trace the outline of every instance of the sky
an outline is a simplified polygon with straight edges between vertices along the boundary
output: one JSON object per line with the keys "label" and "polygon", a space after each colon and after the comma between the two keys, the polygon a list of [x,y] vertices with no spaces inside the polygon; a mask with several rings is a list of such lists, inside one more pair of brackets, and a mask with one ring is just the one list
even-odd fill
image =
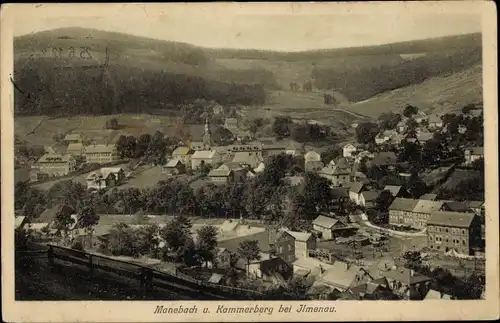
{"label": "sky", "polygon": [[334,10],[318,7],[314,10],[304,10],[305,7],[287,9],[282,6],[274,10],[250,10],[238,4],[229,11],[217,6],[207,7],[191,5],[180,7],[163,7],[128,5],[111,11],[106,8],[102,10],[72,10],[65,14],[59,11],[34,11],[29,19],[24,18],[14,21],[14,36],[45,30],[64,27],[86,27],[109,31],[121,32],[165,40],[183,42],[205,47],[222,48],[262,49],[284,51],[298,51],[315,49],[365,46],[470,33],[481,31],[481,15],[473,10],[419,10],[400,6],[397,11],[390,7],[380,8],[376,13],[372,10],[367,10],[368,6],[338,7]]}

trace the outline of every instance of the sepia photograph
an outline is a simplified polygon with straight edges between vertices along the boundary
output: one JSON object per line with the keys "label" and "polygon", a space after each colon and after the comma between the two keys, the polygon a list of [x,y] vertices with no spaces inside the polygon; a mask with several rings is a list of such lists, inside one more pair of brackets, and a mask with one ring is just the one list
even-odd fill
{"label": "sepia photograph", "polygon": [[[465,300],[478,302],[478,308],[490,308],[490,318],[498,317],[498,166],[496,63],[496,18],[493,3],[462,1],[458,3],[272,3],[6,5],[2,11],[2,61],[2,237],[2,259],[8,259],[12,303],[36,306],[41,316],[30,313],[18,321],[32,321],[50,313],[44,302],[68,301],[81,312],[83,302],[112,301],[130,314],[114,317],[123,320],[203,321],[268,320],[367,319],[369,313],[350,313],[381,302],[380,317],[391,318],[389,309],[415,305],[410,312],[426,321],[425,307],[443,313]],[[109,305],[102,305],[88,321],[105,320]],[[397,308],[393,320],[406,317]],[[461,319],[456,309],[446,317]],[[150,304],[143,310],[133,309],[141,303]],[[51,322],[65,319],[52,313]],[[466,310],[471,319],[483,317]],[[2,261],[2,281],[6,272]]]}

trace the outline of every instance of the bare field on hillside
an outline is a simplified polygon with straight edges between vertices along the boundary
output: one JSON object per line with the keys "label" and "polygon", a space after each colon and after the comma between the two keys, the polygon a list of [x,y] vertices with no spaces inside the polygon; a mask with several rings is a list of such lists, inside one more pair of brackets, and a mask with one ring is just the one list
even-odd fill
{"label": "bare field on hillside", "polygon": [[467,104],[482,102],[482,65],[477,65],[463,71],[446,76],[433,77],[419,84],[414,85],[401,88],[378,95],[367,100],[351,104],[348,110],[365,115],[376,118],[382,113],[391,112],[402,112],[406,104],[412,104],[429,114],[436,114],[441,115],[448,112],[458,111]]}
{"label": "bare field on hillside", "polygon": [[[168,116],[156,116],[144,114],[120,114],[122,115],[98,116],[84,116],[50,119],[46,117],[30,117],[20,116],[15,118],[15,133],[21,140],[25,140],[29,143],[35,145],[54,145],[54,135],[63,135],[69,132],[77,132],[82,134],[86,139],[95,141],[98,143],[109,143],[117,140],[120,135],[131,135],[137,137],[145,133],[153,134],[158,130],[169,136],[174,136],[176,119]],[[204,125],[186,125],[187,129],[195,139],[203,137]],[[106,129],[105,125],[107,120],[116,117],[120,125],[120,129],[116,130]]]}

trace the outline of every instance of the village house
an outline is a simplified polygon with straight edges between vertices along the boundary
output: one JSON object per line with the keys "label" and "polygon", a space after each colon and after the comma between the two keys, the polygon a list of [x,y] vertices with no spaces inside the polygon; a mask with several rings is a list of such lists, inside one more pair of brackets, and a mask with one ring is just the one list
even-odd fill
{"label": "village house", "polygon": [[33,218],[30,221],[27,227],[33,230],[38,232],[43,231],[43,229],[47,227],[52,235],[53,234],[57,233],[57,229],[54,222],[57,214],[65,214],[69,216],[73,215],[76,211],[71,207],[64,204],[59,204],[53,207],[45,209],[40,215],[39,217]]}
{"label": "village house", "polygon": [[350,184],[349,193],[349,199],[355,203],[355,204],[360,205],[360,198],[361,194],[366,187],[366,185],[360,182],[354,182]]}
{"label": "village house", "polygon": [[465,160],[465,164],[472,164],[475,160],[484,159],[484,151],[483,147],[473,147],[466,149],[464,153]]}
{"label": "village house", "polygon": [[190,143],[190,148],[193,152],[198,151],[210,150],[210,145],[205,143],[201,141],[194,141]]}
{"label": "village house", "polygon": [[232,162],[226,163],[215,169],[212,170],[207,174],[211,181],[221,183],[230,183],[235,181],[239,181],[241,178],[245,176],[245,169],[237,163]]}
{"label": "village house", "polygon": [[353,181],[351,168],[344,168],[337,166],[332,167],[329,165],[324,167],[318,172],[319,176],[323,177],[332,182],[332,186],[341,186],[345,184],[350,183]]}
{"label": "village house", "polygon": [[413,210],[417,204],[418,200],[403,198],[395,198],[389,207],[389,224],[393,225],[402,226],[411,226],[413,223]]}
{"label": "village house", "polygon": [[255,151],[241,151],[243,152],[238,152],[234,153],[234,158],[233,156],[232,162],[247,166],[250,168],[257,168],[262,162],[263,164],[263,158],[261,152]]}
{"label": "village house", "polygon": [[87,163],[97,163],[99,164],[110,163],[118,161],[120,158],[117,148],[115,144],[94,144],[85,147],[84,151],[84,155]]}
{"label": "village house", "polygon": [[484,216],[485,207],[484,205],[484,201],[464,201],[464,203],[468,205],[471,210],[472,211],[477,215],[481,217],[482,216]]}
{"label": "village house", "polygon": [[285,153],[289,155],[298,157],[299,156],[303,156],[304,154],[304,144],[299,143],[294,141],[291,141],[286,148]]}
{"label": "village house", "polygon": [[330,287],[340,292],[344,292],[351,288],[359,285],[366,282],[370,281],[372,278],[369,273],[365,269],[361,267],[347,262],[340,261],[336,261],[314,282],[313,286],[321,285],[325,285]]}
{"label": "village house", "polygon": [[374,154],[374,157],[366,164],[369,166],[377,166],[382,167],[394,165],[398,163],[398,161],[397,157],[395,153],[391,151],[392,152],[381,152]]}
{"label": "village house", "polygon": [[431,130],[435,130],[439,129],[443,127],[443,122],[440,116],[436,115],[434,115],[430,117],[428,121],[429,122],[428,129]]}
{"label": "village house", "polygon": [[82,138],[81,134],[77,133],[70,133],[65,136],[64,141],[69,144],[82,143]]}
{"label": "village house", "polygon": [[272,245],[277,257],[279,257],[286,261],[290,263],[294,262],[296,258],[295,253],[295,237],[290,234],[289,232],[285,231],[280,231],[277,235]]}
{"label": "village house", "polygon": [[375,263],[369,270],[370,275],[375,279],[384,278],[387,280],[389,287],[395,295],[397,295],[405,300],[422,300],[425,296],[430,288],[430,286],[432,279],[413,270],[408,268],[398,266],[384,262],[381,267],[379,263]]}
{"label": "village house", "polygon": [[285,176],[283,179],[283,184],[284,184],[289,187],[293,187],[294,188],[298,190],[296,191],[302,192],[305,187],[306,184],[305,179],[303,176]]}
{"label": "village house", "polygon": [[369,281],[348,289],[348,292],[354,296],[358,300],[378,300],[382,299],[386,300],[388,299],[392,299],[393,294],[391,289],[389,288],[389,284],[386,278],[383,277],[378,279]]}
{"label": "village house", "polygon": [[251,261],[248,267],[248,276],[255,279],[257,278],[266,281],[271,282],[275,284],[284,286],[289,279],[293,277],[293,266],[282,259],[278,257],[271,257],[268,255],[262,255],[260,260]]}
{"label": "village house", "polygon": [[347,143],[349,144],[344,145],[342,149],[343,151],[343,157],[347,157],[349,158],[353,157],[353,152],[354,154],[357,150],[357,149],[353,144]]}
{"label": "village house", "polygon": [[[31,169],[29,172],[29,177],[30,175],[29,181],[32,182],[37,182],[46,180],[50,177],[48,173],[42,172],[37,169]],[[16,180],[16,184],[18,182],[17,178]]]}
{"label": "village house", "polygon": [[187,147],[177,147],[172,153],[172,159],[174,159],[178,160],[187,167],[191,167],[191,157],[193,153],[193,150]]}
{"label": "village house", "polygon": [[383,189],[383,191],[388,190],[394,198],[399,197],[405,197],[405,198],[409,196],[408,192],[402,187],[404,186],[392,185],[386,185]]}
{"label": "village house", "polygon": [[282,144],[265,144],[263,145],[262,146],[262,157],[265,158],[274,156],[279,155],[286,152],[286,146]]}
{"label": "village house", "polygon": [[423,144],[428,141],[432,139],[433,137],[433,133],[425,131],[421,131],[416,134],[417,139],[420,144]]}
{"label": "village house", "polygon": [[460,212],[465,212],[467,213],[472,211],[468,205],[466,203],[458,201],[443,200],[443,207],[442,205],[441,211]]}
{"label": "village house", "polygon": [[441,252],[446,252],[453,250],[460,254],[469,255],[473,254],[473,249],[479,246],[477,242],[480,238],[481,234],[481,227],[479,219],[474,213],[451,212],[443,211],[434,211],[427,223],[427,243],[429,248]]}
{"label": "village house", "polygon": [[433,212],[441,210],[443,206],[444,202],[442,201],[438,201],[418,200],[412,212],[412,220],[408,219],[408,221],[413,228],[420,229],[424,229],[428,220]]}
{"label": "village house", "polygon": [[175,175],[182,174],[186,172],[186,169],[185,165],[178,159],[174,158],[170,160],[162,167],[162,173],[168,175]]}
{"label": "village house", "polygon": [[316,249],[316,240],[315,236],[310,233],[291,231],[288,230],[287,233],[294,237],[295,241],[295,258],[305,258],[309,256],[309,251]]}
{"label": "village house", "polygon": [[359,203],[360,201],[359,205],[363,206],[365,208],[372,208],[376,206],[376,201],[381,192],[378,191],[365,191],[360,194]]}
{"label": "village house", "polygon": [[221,156],[214,150],[208,150],[204,151],[195,151],[191,157],[191,168],[194,170],[198,169],[202,164],[212,165],[213,166],[221,162]]}
{"label": "village house", "polygon": [[393,137],[397,135],[397,132],[393,130],[386,130],[384,131],[379,133],[375,138],[375,142],[378,146],[379,145],[390,142]]}
{"label": "village house", "polygon": [[238,120],[235,118],[226,118],[224,124],[224,128],[228,129],[229,130],[233,133],[235,133],[238,129]]}
{"label": "village house", "polygon": [[66,153],[71,155],[74,156],[82,156],[84,151],[84,147],[82,143],[70,143],[67,148]]}
{"label": "village house", "polygon": [[339,220],[321,215],[319,215],[313,222],[313,231],[318,233],[321,237],[321,239],[326,240],[330,240],[335,238],[339,236],[343,236],[349,228],[346,224]]}
{"label": "village house", "polygon": [[437,198],[437,194],[429,193],[423,195],[418,199],[422,200],[426,200],[435,201]]}
{"label": "village house", "polygon": [[216,264],[217,268],[221,268],[226,269],[230,268],[231,264],[231,253],[225,248],[217,248],[216,257]]}
{"label": "village house", "polygon": [[421,124],[423,122],[428,120],[429,119],[426,113],[420,110],[414,118],[417,124]]}
{"label": "village house", "polygon": [[65,176],[74,171],[76,167],[76,162],[73,156],[69,155],[45,154],[39,158],[35,164],[30,167],[42,173],[46,173],[49,177],[56,176]]}
{"label": "village house", "polygon": [[407,122],[406,120],[402,120],[397,124],[396,128],[397,132],[402,133],[406,132],[407,128]]}
{"label": "village house", "polygon": [[117,179],[115,174],[111,170],[102,168],[104,169],[92,172],[86,177],[87,189],[105,189],[117,185]]}
{"label": "village house", "polygon": [[[217,234],[218,247],[225,248],[233,253],[237,253],[240,243],[247,240],[256,240],[261,251],[267,253],[270,249],[270,240],[269,231],[265,228],[252,226],[247,224],[244,224],[236,220],[226,220],[223,224],[219,226],[218,235]],[[194,239],[196,236],[196,225],[193,225],[192,232]]]}
{"label": "village house", "polygon": [[450,300],[452,299],[451,296],[445,293],[430,289],[424,299],[425,300]]}
{"label": "village house", "polygon": [[305,168],[306,171],[317,171],[324,167],[324,165],[322,161],[321,160],[321,155],[312,150],[307,152],[304,156],[304,160]]}

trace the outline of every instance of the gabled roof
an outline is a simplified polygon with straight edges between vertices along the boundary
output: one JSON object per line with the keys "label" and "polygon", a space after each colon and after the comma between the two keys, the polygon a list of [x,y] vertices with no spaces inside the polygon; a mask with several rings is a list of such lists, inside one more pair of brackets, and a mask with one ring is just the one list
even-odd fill
{"label": "gabled roof", "polygon": [[241,170],[243,168],[240,163],[236,162],[227,162],[225,163],[219,167],[219,169],[223,168],[227,168],[227,169],[235,171],[237,170]]}
{"label": "gabled roof", "polygon": [[423,200],[428,200],[432,201],[436,200],[437,196],[437,194],[427,193],[429,194],[425,194],[423,195],[418,199]]}
{"label": "gabled roof", "polygon": [[68,154],[64,155],[54,154],[45,154],[39,158],[37,162],[40,163],[59,163],[68,162],[71,158],[72,160],[72,156]]}
{"label": "gabled roof", "polygon": [[172,168],[177,167],[178,164],[181,163],[180,160],[176,159],[172,159],[168,161],[164,166],[166,168]]}
{"label": "gabled roof", "polygon": [[379,152],[377,155],[376,153],[374,157],[370,162],[371,164],[376,165],[381,165],[379,166],[386,165],[395,164],[397,161],[397,157],[394,152]]}
{"label": "gabled roof", "polygon": [[173,156],[182,156],[190,154],[192,151],[187,147],[177,147],[172,153]]}
{"label": "gabled roof", "polygon": [[394,210],[412,212],[416,205],[418,201],[418,200],[403,198],[396,198],[389,207],[389,210]]}
{"label": "gabled roof", "polygon": [[344,145],[343,148],[344,149],[354,149],[352,148],[356,149],[356,148],[353,144],[349,143],[348,143]]}
{"label": "gabled roof", "polygon": [[349,191],[354,193],[358,193],[359,194],[364,187],[364,184],[360,182],[354,182],[352,183],[351,183]]}
{"label": "gabled roof", "polygon": [[328,175],[342,175],[349,174],[351,173],[351,169],[338,167],[336,166],[330,167],[332,166],[326,166],[321,169],[320,173]]}
{"label": "gabled roof", "polygon": [[16,216],[15,219],[15,227],[16,229],[21,227],[24,223],[26,219],[26,217],[24,216]]}
{"label": "gabled roof", "polygon": [[116,145],[112,144],[93,144],[95,145],[90,145],[85,147],[85,153],[111,153],[115,151],[116,151]]}
{"label": "gabled roof", "polygon": [[470,207],[466,204],[462,202],[456,201],[444,201],[444,205],[449,211],[456,212],[460,212],[469,211],[470,209]]}
{"label": "gabled roof", "polygon": [[467,150],[471,150],[470,151],[472,155],[484,155],[484,147],[472,147]]}
{"label": "gabled roof", "polygon": [[372,281],[365,283],[362,284],[349,289],[351,293],[357,295],[361,296],[368,295],[372,295],[377,289],[384,288],[383,286]]}
{"label": "gabled roof", "polygon": [[70,215],[74,213],[75,211],[70,207],[66,205],[58,205],[51,208],[45,209],[40,215],[40,216],[31,220],[32,223],[46,223],[50,224],[55,218],[56,214],[60,212],[64,212]]}
{"label": "gabled roof", "polygon": [[222,227],[220,227],[222,231],[233,231],[240,223],[237,221],[229,220],[225,220],[221,226]]}
{"label": "gabled roof", "polygon": [[316,225],[330,229],[338,222],[338,220],[333,218],[328,217],[321,215],[320,215],[313,221],[313,225]]}
{"label": "gabled roof", "polygon": [[468,205],[471,208],[479,208],[483,206],[484,206],[484,201],[464,201],[464,203]]}
{"label": "gabled roof", "polygon": [[308,241],[311,237],[312,236],[311,233],[300,232],[292,231],[287,230],[286,232],[295,238],[296,240],[306,242],[304,241]]}
{"label": "gabled roof", "polygon": [[454,212],[440,211],[436,211],[431,214],[431,218],[427,221],[427,225],[434,225],[456,227],[465,228],[469,228],[471,224],[475,217],[475,213]]}
{"label": "gabled roof", "polygon": [[386,190],[390,191],[393,196],[395,197],[401,192],[402,188],[402,186],[388,185],[386,185],[383,190],[385,191]]}
{"label": "gabled roof", "polygon": [[308,160],[313,159],[310,161],[320,161],[321,157],[320,154],[312,150],[309,150],[304,156],[306,160]]}
{"label": "gabled roof", "polygon": [[67,134],[64,139],[65,141],[69,141],[80,140],[82,139],[80,134],[78,133],[69,133],[71,134]]}
{"label": "gabled roof", "polygon": [[325,272],[319,279],[324,282],[344,290],[348,289],[349,287],[354,281],[357,275],[362,268],[356,265],[349,264],[340,261],[336,261],[332,266],[325,271]]}
{"label": "gabled roof", "polygon": [[420,213],[431,214],[432,212],[440,210],[444,203],[443,201],[436,201],[422,200],[418,200],[418,201],[414,208],[413,212],[418,213]]}
{"label": "gabled roof", "polygon": [[216,151],[212,150],[202,150],[198,151],[195,151],[192,156],[191,158],[194,159],[210,159],[212,158],[216,155]]}
{"label": "gabled roof", "polygon": [[217,169],[213,169],[208,173],[208,177],[228,177],[231,173],[232,172],[231,170]]}
{"label": "gabled roof", "polygon": [[79,151],[83,150],[83,144],[81,143],[71,143],[69,144],[68,145],[67,149],[68,153],[70,151]]}
{"label": "gabled roof", "polygon": [[249,165],[251,167],[257,167],[263,161],[261,157],[257,153],[253,152],[236,152],[234,155],[232,162],[236,163]]}
{"label": "gabled roof", "polygon": [[451,300],[451,296],[447,294],[431,289],[430,289],[424,299],[425,300],[441,300],[439,299],[447,300]]}
{"label": "gabled roof", "polygon": [[378,191],[365,191],[361,193],[361,195],[365,201],[373,201],[377,199],[380,194],[380,192]]}
{"label": "gabled roof", "polygon": [[394,280],[400,282],[405,285],[412,285],[423,282],[429,281],[432,279],[408,268],[402,267],[398,267],[395,269],[393,269],[383,272],[383,276],[389,279]]}

